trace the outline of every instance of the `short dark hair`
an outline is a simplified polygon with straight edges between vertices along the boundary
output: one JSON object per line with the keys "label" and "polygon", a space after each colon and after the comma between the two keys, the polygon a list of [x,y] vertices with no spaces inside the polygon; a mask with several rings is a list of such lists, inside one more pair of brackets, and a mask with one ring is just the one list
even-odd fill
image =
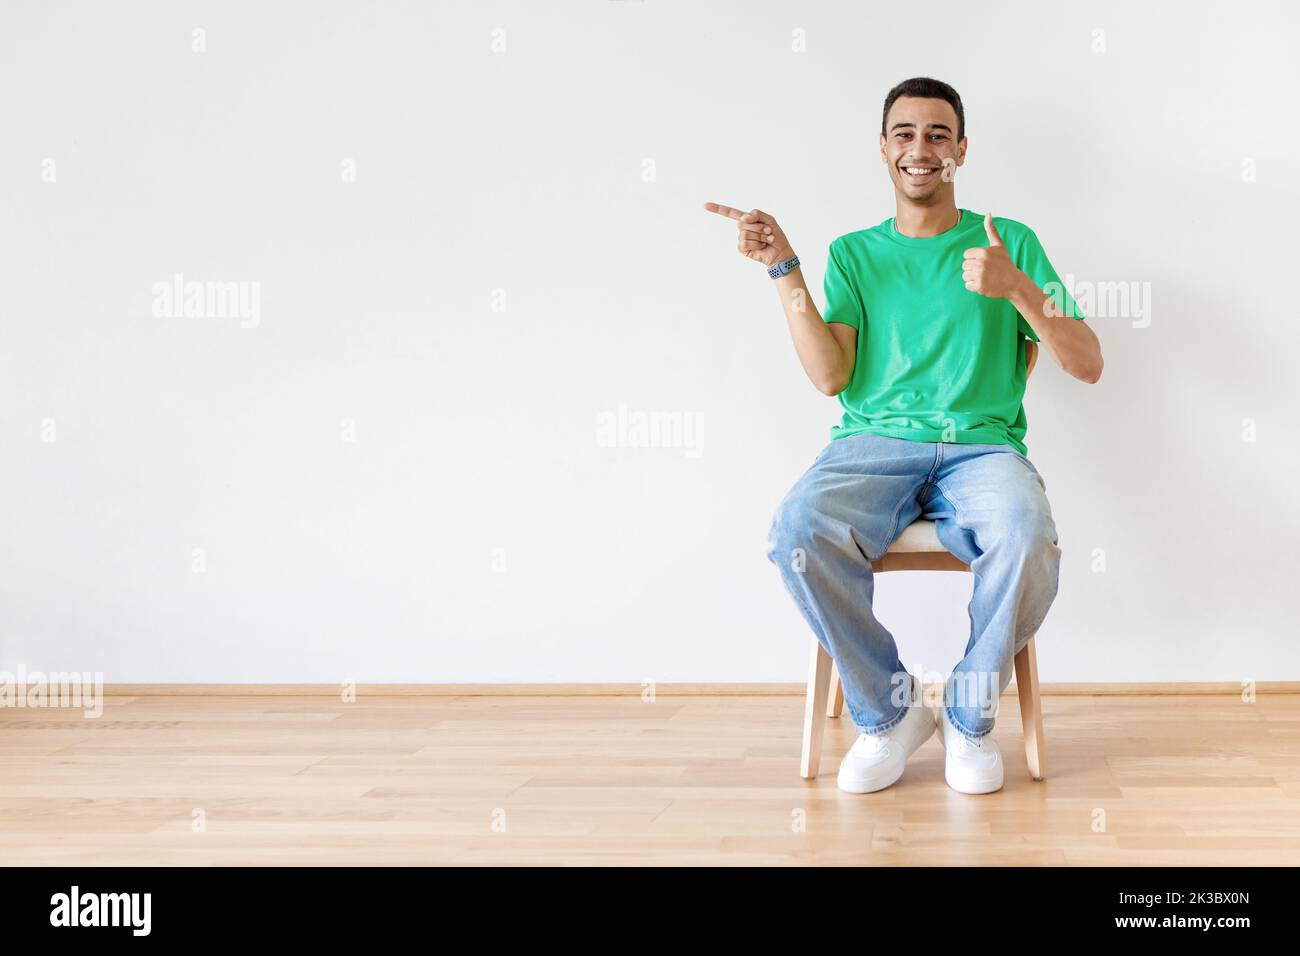
{"label": "short dark hair", "polygon": [[935,98],[945,100],[953,107],[958,121],[957,139],[964,138],[964,113],[961,98],[954,88],[943,82],[927,77],[918,77],[903,81],[892,88],[885,99],[882,115],[881,134],[888,135],[885,128],[889,111],[896,100],[901,97]]}

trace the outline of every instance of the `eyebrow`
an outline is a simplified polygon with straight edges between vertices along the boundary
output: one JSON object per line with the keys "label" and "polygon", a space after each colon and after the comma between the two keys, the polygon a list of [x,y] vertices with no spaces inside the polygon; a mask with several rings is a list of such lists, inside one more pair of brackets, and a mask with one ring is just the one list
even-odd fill
{"label": "eyebrow", "polygon": [[[890,130],[891,133],[900,128],[915,128],[916,124],[909,122],[901,122],[895,124]],[[931,129],[940,129],[952,133],[951,128],[945,124],[939,123],[926,124]]]}

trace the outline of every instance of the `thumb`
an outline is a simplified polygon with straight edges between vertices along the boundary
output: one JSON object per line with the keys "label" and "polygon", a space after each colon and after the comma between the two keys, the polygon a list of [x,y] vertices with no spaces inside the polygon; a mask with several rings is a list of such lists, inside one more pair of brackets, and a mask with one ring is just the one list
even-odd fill
{"label": "thumb", "polygon": [[1003,243],[993,224],[991,213],[987,213],[984,224],[988,240],[990,246],[1002,246]]}

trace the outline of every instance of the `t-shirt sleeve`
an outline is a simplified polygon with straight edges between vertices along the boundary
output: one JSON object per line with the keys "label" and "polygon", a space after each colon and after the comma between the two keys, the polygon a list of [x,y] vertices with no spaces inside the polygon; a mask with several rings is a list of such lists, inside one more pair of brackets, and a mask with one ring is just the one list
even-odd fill
{"label": "t-shirt sleeve", "polygon": [[[1050,297],[1065,316],[1076,319],[1085,318],[1049,260],[1036,234],[1027,227],[1016,265],[1024,272]],[[1023,316],[1019,316],[1019,329],[1026,336],[1036,342],[1040,339]]]}
{"label": "t-shirt sleeve", "polygon": [[826,323],[836,322],[848,325],[860,331],[865,313],[860,297],[851,277],[842,264],[836,244],[832,243],[829,249],[827,265],[824,277],[824,293],[826,305],[822,317]]}

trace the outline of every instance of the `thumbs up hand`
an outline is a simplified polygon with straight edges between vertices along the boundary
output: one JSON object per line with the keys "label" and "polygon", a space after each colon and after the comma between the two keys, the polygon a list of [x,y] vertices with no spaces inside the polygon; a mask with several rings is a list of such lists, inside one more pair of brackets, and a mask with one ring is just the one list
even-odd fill
{"label": "thumbs up hand", "polygon": [[993,224],[991,214],[986,215],[984,226],[990,244],[986,247],[973,247],[965,250],[963,262],[963,279],[967,289],[990,298],[1009,298],[1027,278],[1024,273],[1015,266]]}

